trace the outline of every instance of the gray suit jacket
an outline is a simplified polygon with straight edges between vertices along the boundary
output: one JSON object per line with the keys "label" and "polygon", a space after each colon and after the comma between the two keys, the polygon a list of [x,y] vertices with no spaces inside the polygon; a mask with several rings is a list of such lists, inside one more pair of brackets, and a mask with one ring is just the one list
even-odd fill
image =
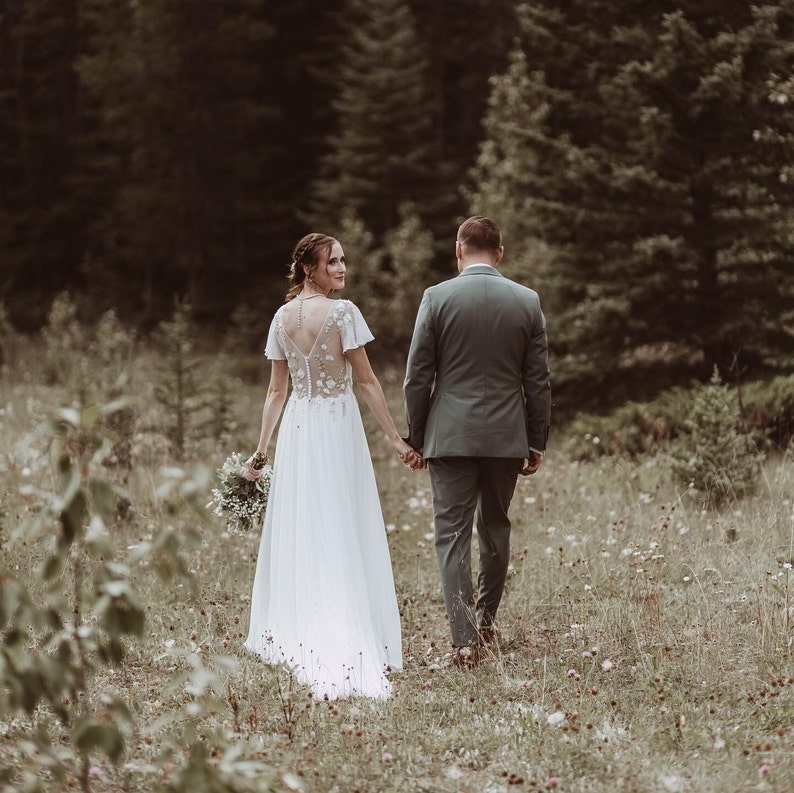
{"label": "gray suit jacket", "polygon": [[408,358],[404,390],[409,445],[423,450],[425,458],[460,456],[527,458],[531,448],[541,451],[546,449],[551,403],[546,325],[537,293],[506,278],[493,266],[476,264],[465,268],[457,277],[427,289],[420,304]]}

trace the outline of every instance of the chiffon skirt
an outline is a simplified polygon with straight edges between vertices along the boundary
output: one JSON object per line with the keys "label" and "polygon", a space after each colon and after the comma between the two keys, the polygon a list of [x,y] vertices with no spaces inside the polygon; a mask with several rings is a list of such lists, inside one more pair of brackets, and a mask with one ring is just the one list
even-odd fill
{"label": "chiffon skirt", "polygon": [[299,681],[310,686],[315,696],[332,698],[356,695],[387,697],[392,689],[387,672],[402,668],[400,625],[387,539],[371,460],[356,397],[351,393],[327,399],[289,398],[279,431],[270,494],[263,527],[252,594],[250,627],[245,646],[272,664],[287,663]]}

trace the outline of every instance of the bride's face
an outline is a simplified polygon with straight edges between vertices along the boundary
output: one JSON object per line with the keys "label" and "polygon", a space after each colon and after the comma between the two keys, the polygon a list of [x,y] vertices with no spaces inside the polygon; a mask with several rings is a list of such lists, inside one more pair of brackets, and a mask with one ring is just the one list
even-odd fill
{"label": "bride's face", "polygon": [[335,240],[329,252],[327,259],[322,259],[311,275],[320,290],[326,292],[342,289],[345,285],[346,262],[341,244]]}

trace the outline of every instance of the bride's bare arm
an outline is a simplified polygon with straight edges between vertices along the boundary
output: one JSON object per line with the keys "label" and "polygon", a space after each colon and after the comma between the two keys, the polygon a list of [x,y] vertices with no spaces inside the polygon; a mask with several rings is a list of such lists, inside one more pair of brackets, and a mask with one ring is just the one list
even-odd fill
{"label": "bride's bare arm", "polygon": [[382,388],[371,367],[364,346],[349,350],[344,354],[351,364],[358,389],[395,450],[402,460],[410,464],[421,461],[420,457],[408,444],[403,441],[396,428],[388,408]]}
{"label": "bride's bare arm", "polygon": [[[270,380],[262,412],[262,420],[260,436],[256,451],[266,453],[287,396],[289,377],[288,363],[284,360],[272,360],[271,365],[271,371]],[[252,458],[246,461],[246,467],[250,466]]]}

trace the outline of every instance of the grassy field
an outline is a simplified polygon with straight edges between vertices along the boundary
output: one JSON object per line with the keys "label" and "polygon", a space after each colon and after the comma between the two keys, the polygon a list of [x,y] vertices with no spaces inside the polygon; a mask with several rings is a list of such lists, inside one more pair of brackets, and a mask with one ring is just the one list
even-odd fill
{"label": "grassy field", "polygon": [[[355,700],[316,702],[282,669],[269,668],[242,648],[259,537],[230,537],[219,523],[202,524],[188,504],[157,497],[166,466],[215,468],[233,450],[248,452],[256,442],[264,385],[234,384],[232,428],[222,440],[196,436],[183,462],[177,462],[156,429],[160,416],[145,376],[136,380],[141,400],[126,485],[132,507],[110,530],[120,558],[147,541],[165,524],[197,541],[181,550],[189,575],[163,581],[151,560],[134,564],[131,575],[147,612],[144,638],[130,642],[124,663],[96,673],[93,690],[120,695],[133,712],[125,753],[117,765],[98,755],[91,769],[91,790],[136,792],[167,788],[184,759],[178,748],[191,736],[201,739],[222,777],[231,762],[260,761],[273,768],[272,789],[300,789],[322,793],[405,791],[492,793],[525,790],[731,793],[794,790],[794,469],[790,455],[769,457],[756,495],[716,511],[701,509],[698,494],[674,485],[664,456],[633,462],[612,457],[584,465],[562,457],[563,439],[555,436],[539,474],[520,480],[512,508],[514,523],[511,569],[500,615],[501,642],[473,672],[444,666],[449,643],[435,561],[428,475],[399,466],[369,417],[365,417],[387,526],[402,619],[405,669],[394,675],[394,696],[387,702]],[[30,478],[51,481],[44,418],[68,398],[59,387],[45,387],[30,377],[7,378],[0,393],[3,579],[16,578],[38,591],[37,569],[48,540],[25,541],[23,528],[33,508],[18,490]],[[35,717],[4,717],[0,725],[0,758],[12,790],[31,763],[31,734]],[[395,415],[401,416],[398,372],[383,379]],[[228,790],[266,790],[225,777]],[[61,729],[51,720],[47,728],[57,745]],[[67,788],[79,783],[67,775]]]}

